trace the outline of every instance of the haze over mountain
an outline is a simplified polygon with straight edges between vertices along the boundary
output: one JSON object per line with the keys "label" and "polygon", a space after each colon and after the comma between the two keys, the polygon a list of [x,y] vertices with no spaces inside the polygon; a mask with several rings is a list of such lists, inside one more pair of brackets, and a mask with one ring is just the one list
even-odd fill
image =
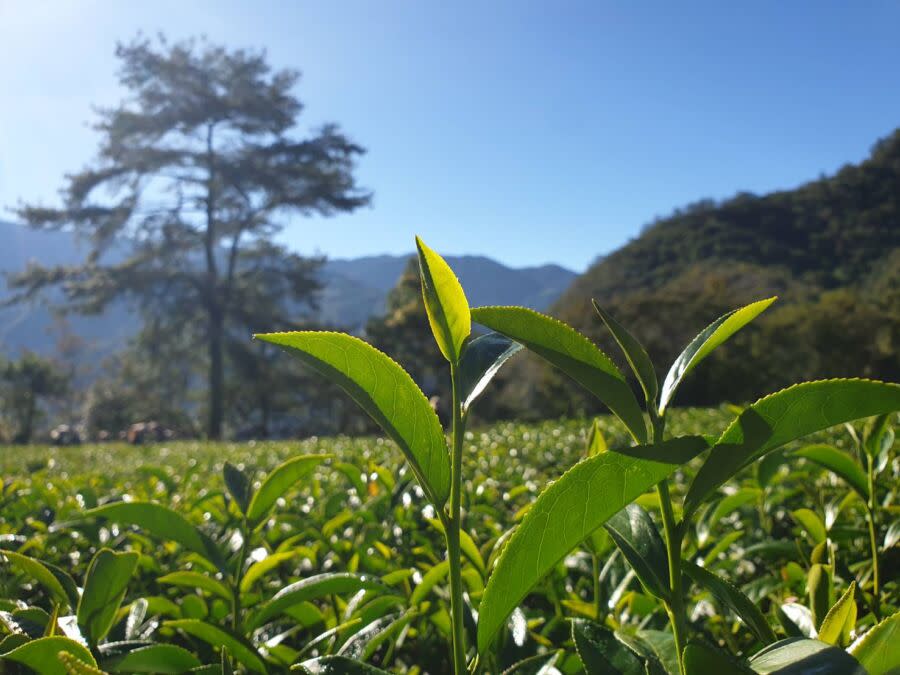
{"label": "haze over mountain", "polygon": [[[376,255],[353,259],[328,259],[321,268],[322,290],[319,295],[318,321],[359,333],[368,319],[384,311],[387,294],[397,282],[412,252],[408,255]],[[541,310],[547,309],[575,279],[576,273],[560,266],[551,264],[535,267],[511,268],[487,257],[465,255],[446,258],[459,276],[473,305],[502,304],[519,304]],[[14,223],[0,221],[0,250],[4,251],[0,266],[0,274],[22,271],[31,259],[45,266],[74,264],[83,261],[88,247],[79,244],[71,233],[35,231]],[[46,304],[40,302],[0,308],[0,350],[13,355],[25,347],[44,353],[52,352],[61,327]],[[96,353],[110,353],[136,331],[140,322],[119,303],[100,316],[67,315],[67,330],[84,339]]]}

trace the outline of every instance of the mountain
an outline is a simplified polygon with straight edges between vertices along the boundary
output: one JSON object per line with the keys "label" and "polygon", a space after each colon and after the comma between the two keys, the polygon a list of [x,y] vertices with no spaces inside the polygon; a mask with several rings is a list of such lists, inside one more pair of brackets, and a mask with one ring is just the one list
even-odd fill
{"label": "mountain", "polygon": [[[382,255],[348,259],[332,259],[325,262],[320,271],[323,288],[319,295],[318,320],[356,332],[360,332],[368,319],[383,312],[387,295],[400,277],[410,255]],[[44,302],[0,308],[0,350],[6,353],[17,353],[25,347],[44,353],[52,352],[61,333],[69,332],[84,339],[96,354],[108,354],[135,332],[139,320],[124,307],[116,304],[101,316],[89,317],[70,315],[63,324],[56,320],[50,308]],[[452,256],[447,259],[458,273],[473,305],[494,304],[520,304],[537,309],[547,309],[577,275],[573,272],[557,265],[522,268],[511,268],[483,256]],[[80,263],[87,253],[87,247],[79,244],[72,233],[34,231],[14,223],[0,222],[0,246],[4,252],[0,265],[0,273],[6,274],[21,271],[32,259],[44,265],[68,265]]]}
{"label": "mountain", "polygon": [[[590,304],[592,297],[644,342],[661,378],[683,345],[720,314],[756,299],[779,294],[779,301],[694,373],[679,393],[680,403],[709,403],[723,399],[747,400],[802,379],[852,375],[900,380],[900,130],[875,144],[867,160],[796,188],[759,196],[743,192],[723,202],[702,201],[649,225],[637,238],[596,262],[565,291],[550,312],[599,341],[614,359],[619,353]],[[570,412],[578,395],[567,398],[556,392],[534,406],[561,401],[554,412]]]}

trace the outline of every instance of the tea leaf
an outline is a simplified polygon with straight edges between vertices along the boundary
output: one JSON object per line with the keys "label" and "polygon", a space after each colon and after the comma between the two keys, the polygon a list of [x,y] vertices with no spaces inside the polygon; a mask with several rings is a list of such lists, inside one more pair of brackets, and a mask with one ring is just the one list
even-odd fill
{"label": "tea leaf", "polygon": [[620,418],[638,443],[645,443],[647,439],[646,425],[638,402],[621,373],[607,356],[584,336],[560,321],[526,308],[524,307],[479,307],[471,311],[474,320],[517,341],[561,370],[604,403]]}
{"label": "tea leaf", "polygon": [[498,333],[494,332],[477,337],[467,345],[460,364],[460,390],[459,395],[462,402],[462,411],[465,413],[506,361],[522,349],[521,345]]}
{"label": "tea leaf", "polygon": [[88,649],[76,641],[63,637],[56,636],[40,638],[30,641],[2,655],[2,659],[22,664],[42,675],[67,675],[67,671],[65,666],[58,656],[61,652],[70,654],[87,664],[96,668],[96,662]]}
{"label": "tea leaf", "polygon": [[233,601],[233,594],[231,590],[220,581],[199,572],[191,571],[176,571],[163,576],[156,579],[159,583],[192,589],[200,589],[229,601]]}
{"label": "tea leaf", "polygon": [[450,495],[450,461],[445,437],[437,416],[422,392],[403,368],[386,355],[360,339],[341,333],[308,331],[256,335],[260,339],[284,347],[322,375],[343,388],[382,428],[404,453],[422,487],[436,507],[442,507]]}
{"label": "tea leaf", "polygon": [[791,514],[809,536],[813,544],[817,545],[823,543],[827,537],[827,531],[825,525],[816,513],[809,509],[801,508],[791,512]]}
{"label": "tea leaf", "polygon": [[710,592],[720,602],[732,610],[758,638],[764,644],[775,642],[776,638],[764,615],[748,597],[735,586],[713,573],[687,560],[682,560],[683,570],[693,581]]}
{"label": "tea leaf", "polygon": [[452,364],[457,364],[461,360],[464,345],[471,332],[471,318],[469,306],[462,288],[455,274],[441,256],[425,245],[420,238],[416,236],[416,243],[421,275],[422,292],[428,318],[434,337],[444,357]]}
{"label": "tea leaf", "polygon": [[897,647],[900,636],[900,611],[883,620],[858,639],[848,648],[848,652],[854,656],[871,675],[888,675],[896,672],[900,667],[900,651]]}
{"label": "tea leaf", "polygon": [[900,409],[900,385],[860,379],[835,379],[798,384],[765,397],[745,409],[722,434],[694,479],[686,496],[684,508],[686,514],[691,514],[717,488],[754,460],[789,442],[815,432],[845,422]]}
{"label": "tea leaf", "polygon": [[136,526],[155,536],[177,542],[186,548],[199,554],[216,565],[222,571],[226,566],[222,552],[215,543],[191,524],[177,512],[164,506],[150,502],[113,502],[84,512],[84,517],[101,517],[112,521]]}
{"label": "tea leaf", "polygon": [[809,570],[807,578],[807,591],[813,624],[818,631],[832,603],[832,570],[830,565],[822,564],[812,564]]}
{"label": "tea leaf", "polygon": [[668,598],[669,570],[665,546],[649,514],[638,504],[630,504],[608,520],[604,526],[647,591],[658,598]]}
{"label": "tea leaf", "polygon": [[178,629],[207,643],[216,648],[227,649],[229,654],[252,671],[266,674],[267,670],[266,666],[255,647],[243,637],[235,634],[219,626],[215,626],[204,621],[195,619],[179,619],[167,621],[163,624],[165,627]]}
{"label": "tea leaf", "polygon": [[541,493],[507,542],[490,577],[479,608],[478,649],[483,652],[512,611],[536,583],[561,559],[592,532],[648,489],[669,475],[681,464],[708,447],[703,437],[682,437],[665,441],[661,444],[611,451],[582,460]]}
{"label": "tea leaf", "polygon": [[246,514],[247,509],[252,491],[250,479],[244,472],[230,462],[226,460],[223,471],[225,484],[229,493],[234,500],[242,514]]}
{"label": "tea leaf", "polygon": [[719,650],[700,642],[689,642],[684,651],[683,656],[685,675],[755,675],[755,672]]}
{"label": "tea leaf", "polygon": [[307,675],[389,675],[388,672],[362,662],[343,656],[327,656],[305,661],[294,668]]}
{"label": "tea leaf", "polygon": [[869,491],[867,477],[857,463],[847,454],[831,446],[820,444],[807,446],[793,453],[796,456],[803,457],[824,467],[837,475],[847,482],[849,486],[867,500]]}
{"label": "tea leaf", "polygon": [[593,622],[582,619],[576,619],[571,622],[572,639],[587,675],[604,675],[608,674],[625,675],[645,675],[644,663],[631,650],[618,640],[610,630]]}
{"label": "tea leaf", "polygon": [[148,646],[139,647],[112,661],[104,663],[104,668],[113,673],[179,674],[202,665],[198,658],[188,651],[178,646],[166,644],[156,644]]}
{"label": "tea leaf", "polygon": [[323,461],[333,456],[328,454],[313,454],[294,457],[284,462],[271,471],[252,497],[246,511],[247,520],[254,526],[258,524],[266,518],[275,502],[282,496],[296,483],[307,476]]}
{"label": "tea leaf", "polygon": [[134,552],[117,553],[109,549],[101,549],[93,558],[87,570],[84,587],[77,610],[78,625],[89,644],[96,645],[111,629],[122,601],[127,590],[127,586],[136,567],[139,556]]}
{"label": "tea leaf", "polygon": [[42,562],[36,559],[11,551],[0,549],[0,555],[6,558],[9,563],[17,567],[26,574],[39,582],[58,603],[70,605],[73,609],[77,606],[79,597],[75,583],[67,573],[60,571],[56,574]]}
{"label": "tea leaf", "polygon": [[755,302],[725,314],[708,326],[689,343],[671,366],[662,385],[658,414],[662,415],[674,396],[676,390],[688,373],[707,356],[772,304],[777,298],[774,297]]}
{"label": "tea leaf", "polygon": [[857,609],[854,597],[856,586],[855,580],[843,595],[830,609],[822,622],[818,632],[818,639],[827,643],[843,647],[850,643],[850,637],[856,623]]}
{"label": "tea leaf", "polygon": [[643,346],[639,341],[635,338],[609,314],[599,306],[596,300],[592,300],[593,306],[610,331],[622,350],[644,393],[648,409],[656,405],[656,400],[659,390],[659,386],[656,373],[652,362]]}
{"label": "tea leaf", "polygon": [[308,600],[334,594],[354,593],[361,590],[375,591],[389,593],[392,589],[370,576],[342,572],[340,573],[325,573],[306,578],[284,587],[269,600],[262,603],[246,623],[251,630],[260,626],[289,608]]}
{"label": "tea leaf", "polygon": [[843,650],[815,639],[799,638],[787,638],[763,649],[750,659],[750,664],[754,671],[762,675],[774,674],[781,675],[808,675],[814,673],[818,675],[868,675],[866,671],[855,658]]}

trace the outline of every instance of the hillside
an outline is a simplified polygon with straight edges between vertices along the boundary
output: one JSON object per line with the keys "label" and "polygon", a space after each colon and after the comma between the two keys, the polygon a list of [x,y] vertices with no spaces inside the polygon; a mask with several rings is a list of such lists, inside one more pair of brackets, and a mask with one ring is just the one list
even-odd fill
{"label": "hillside", "polygon": [[[854,375],[900,380],[900,130],[876,144],[867,160],[797,188],[759,196],[743,193],[720,203],[707,201],[694,204],[648,226],[638,238],[597,261],[568,288],[550,311],[603,344],[616,359],[618,354],[589,303],[594,297],[645,342],[661,376],[682,346],[715,317],[738,305],[777,293],[779,302],[696,373],[680,394],[681,403],[708,403],[720,393],[734,400],[746,400],[799,379]],[[535,405],[550,405],[553,412],[563,412],[571,405],[582,405],[558,392]],[[542,383],[548,392],[560,384],[553,378]],[[529,381],[550,377],[537,368]]]}

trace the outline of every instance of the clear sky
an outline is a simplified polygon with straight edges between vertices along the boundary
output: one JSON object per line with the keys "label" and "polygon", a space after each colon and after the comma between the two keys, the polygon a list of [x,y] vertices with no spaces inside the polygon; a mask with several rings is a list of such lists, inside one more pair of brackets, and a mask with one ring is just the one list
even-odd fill
{"label": "clear sky", "polygon": [[411,251],[414,232],[443,253],[482,253],[516,266],[554,261],[579,270],[634,236],[651,220],[695,199],[791,187],[865,157],[874,141],[900,124],[900,2],[694,2],[535,2],[339,1],[0,0],[0,208],[21,200],[53,201],[64,173],[81,167],[92,156],[97,140],[88,127],[94,104],[109,105],[123,96],[115,80],[114,42],[161,30],[174,39],[199,34],[231,46],[266,47],[272,64],[304,72],[297,93],[307,106],[300,129],[334,121],[368,150],[357,175],[376,194],[372,208],[332,219],[298,220],[284,237],[298,251],[340,257]]}

